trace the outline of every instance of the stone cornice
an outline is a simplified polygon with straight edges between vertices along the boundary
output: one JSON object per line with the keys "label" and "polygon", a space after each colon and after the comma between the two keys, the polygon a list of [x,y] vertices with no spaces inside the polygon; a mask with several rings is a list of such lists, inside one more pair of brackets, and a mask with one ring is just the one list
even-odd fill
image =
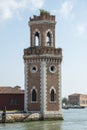
{"label": "stone cornice", "polygon": [[57,58],[62,58],[62,55],[54,55],[50,54],[52,55],[48,54],[44,54],[40,55],[39,56],[37,55],[24,55],[23,57],[24,59],[33,58],[39,58],[37,59],[44,58],[54,58],[59,59]]}
{"label": "stone cornice", "polygon": [[31,57],[27,56],[24,57],[24,62],[27,62],[28,60],[28,63],[37,63],[35,62],[39,63],[38,62],[46,61],[48,64],[48,62],[52,63],[50,62],[57,63],[61,63],[62,59],[61,55],[60,57],[58,57],[60,56],[56,57],[48,56],[50,57],[46,56],[48,57],[44,56],[39,57],[41,56],[37,57],[37,56],[32,57],[31,55]]}
{"label": "stone cornice", "polygon": [[56,22],[55,21],[45,20],[41,20],[37,21],[32,21],[28,22],[29,27],[30,25],[39,24],[56,24]]}

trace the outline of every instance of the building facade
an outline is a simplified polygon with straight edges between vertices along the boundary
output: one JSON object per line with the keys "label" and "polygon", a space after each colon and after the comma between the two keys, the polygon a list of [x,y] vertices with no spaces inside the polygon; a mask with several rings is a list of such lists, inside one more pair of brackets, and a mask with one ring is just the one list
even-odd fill
{"label": "building facade", "polygon": [[77,105],[87,107],[87,94],[78,94],[76,93],[68,96],[69,104],[72,105]]}
{"label": "building facade", "polygon": [[24,110],[27,112],[37,112],[41,114],[42,116],[42,118],[58,118],[62,117],[61,106],[61,71],[62,53],[62,49],[60,48],[55,48],[55,24],[56,26],[55,16],[48,14],[50,13],[44,12],[40,12],[40,14],[39,16],[35,16],[35,14],[33,18],[30,18],[29,24],[30,30],[30,47],[26,49],[24,49],[24,55],[25,73],[25,91]]}
{"label": "building facade", "polygon": [[14,87],[15,88],[11,87],[7,86],[8,87],[2,86],[0,86],[0,110],[3,110],[6,106],[6,110],[24,110],[24,90],[18,89],[20,88]]}

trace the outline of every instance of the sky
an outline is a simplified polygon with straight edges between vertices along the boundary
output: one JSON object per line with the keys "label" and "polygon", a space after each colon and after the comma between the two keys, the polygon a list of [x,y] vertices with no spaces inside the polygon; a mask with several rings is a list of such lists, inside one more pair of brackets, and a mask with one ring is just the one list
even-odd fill
{"label": "sky", "polygon": [[76,93],[78,93],[87,94],[87,0],[0,0],[0,86],[11,86],[13,87],[17,85],[21,86],[24,90],[24,69],[23,52],[24,48],[26,48],[30,46],[30,31],[28,26],[28,22],[30,17],[33,17],[33,15],[39,15],[39,10],[42,9],[49,11],[51,14],[56,16],[56,48],[61,47],[63,52],[62,69],[62,97],[66,97],[71,94]]}

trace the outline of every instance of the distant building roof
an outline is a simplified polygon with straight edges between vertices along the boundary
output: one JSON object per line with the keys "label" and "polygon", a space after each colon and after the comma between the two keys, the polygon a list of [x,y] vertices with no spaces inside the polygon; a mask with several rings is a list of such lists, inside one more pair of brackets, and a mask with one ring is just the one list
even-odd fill
{"label": "distant building roof", "polygon": [[3,86],[0,86],[0,94],[23,94],[24,92],[24,90],[23,90],[16,86],[16,87]]}
{"label": "distant building roof", "polygon": [[78,96],[82,94],[76,93],[75,93],[68,96]]}
{"label": "distant building roof", "polygon": [[87,94],[85,94],[76,93],[69,95],[70,96],[87,96]]}

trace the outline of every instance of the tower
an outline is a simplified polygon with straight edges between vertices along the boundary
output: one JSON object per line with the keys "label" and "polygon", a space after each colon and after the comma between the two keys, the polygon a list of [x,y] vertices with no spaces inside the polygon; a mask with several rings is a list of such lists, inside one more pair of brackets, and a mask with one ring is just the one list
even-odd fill
{"label": "tower", "polygon": [[26,49],[24,49],[24,54],[25,74],[25,96],[24,109],[26,112],[30,112],[35,113],[35,112],[39,113],[42,117],[43,119],[48,118],[55,118],[57,119],[62,118],[61,107],[61,69],[62,53],[62,49],[60,48],[56,48],[55,45],[55,24],[56,26],[55,16],[51,15],[50,14],[49,12],[42,10],[41,10],[39,16],[34,15],[32,19],[31,17],[28,24],[30,28],[30,47]]}

